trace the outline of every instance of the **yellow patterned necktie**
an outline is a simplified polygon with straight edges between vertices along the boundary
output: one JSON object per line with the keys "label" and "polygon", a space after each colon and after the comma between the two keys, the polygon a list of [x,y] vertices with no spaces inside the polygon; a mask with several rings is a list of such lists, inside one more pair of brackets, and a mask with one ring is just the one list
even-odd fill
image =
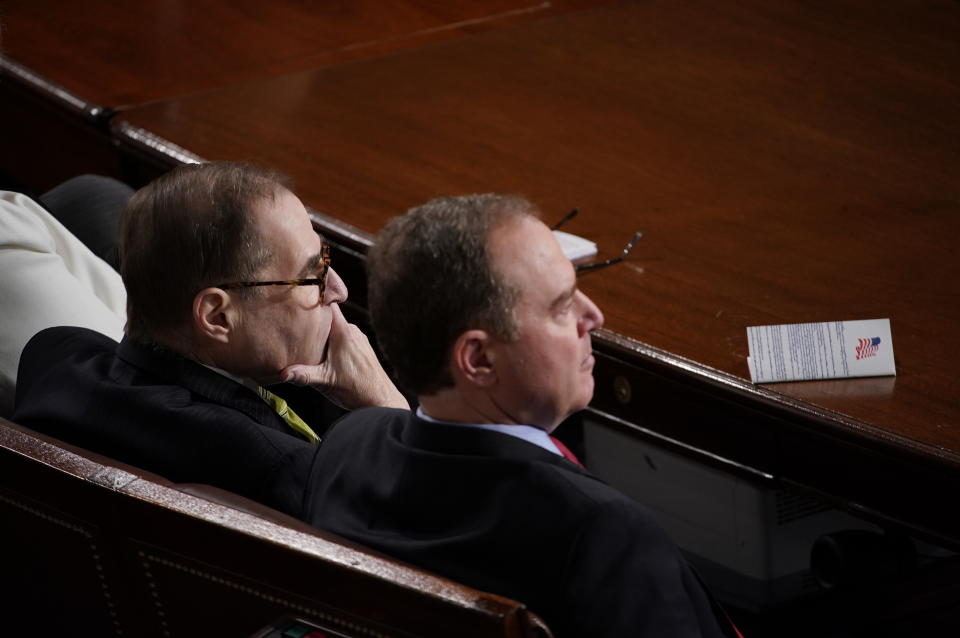
{"label": "yellow patterned necktie", "polygon": [[295,412],[287,403],[284,399],[264,388],[260,388],[260,394],[271,406],[283,420],[287,423],[289,427],[308,440],[312,444],[316,445],[320,439],[316,434]]}

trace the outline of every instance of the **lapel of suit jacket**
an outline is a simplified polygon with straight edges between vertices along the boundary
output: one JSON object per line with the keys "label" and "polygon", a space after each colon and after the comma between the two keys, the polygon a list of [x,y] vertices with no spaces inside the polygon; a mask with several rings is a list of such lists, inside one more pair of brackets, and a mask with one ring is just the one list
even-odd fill
{"label": "lapel of suit jacket", "polygon": [[162,382],[181,386],[213,402],[241,412],[262,426],[286,432],[290,429],[280,416],[252,390],[229,378],[161,346],[143,343],[125,336],[117,349],[117,356],[131,365],[138,367]]}

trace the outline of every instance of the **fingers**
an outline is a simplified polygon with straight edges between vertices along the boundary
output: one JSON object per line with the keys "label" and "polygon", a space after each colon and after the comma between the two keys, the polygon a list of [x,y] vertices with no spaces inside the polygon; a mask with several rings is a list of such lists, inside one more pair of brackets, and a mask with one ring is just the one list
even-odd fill
{"label": "fingers", "polygon": [[330,350],[336,350],[337,346],[342,340],[350,335],[350,325],[343,314],[339,304],[331,304],[331,324],[328,336],[328,342],[325,349],[326,355],[326,359],[330,359]]}
{"label": "fingers", "polygon": [[352,325],[346,319],[339,304],[331,304],[332,321],[331,324],[331,333],[336,332],[342,332]]}
{"label": "fingers", "polygon": [[296,385],[313,387],[335,403],[349,409],[374,405],[398,407],[410,407],[381,366],[367,337],[359,327],[348,322],[337,304],[332,304],[332,318],[325,359],[318,365],[293,364],[281,371],[281,380]]}
{"label": "fingers", "polygon": [[311,370],[319,366],[308,366],[300,364],[294,364],[285,368],[281,371],[280,378],[281,382],[299,386],[313,385],[319,381],[315,377]]}
{"label": "fingers", "polygon": [[282,382],[300,386],[326,387],[335,382],[337,368],[342,367],[342,362],[337,362],[351,338],[356,338],[357,334],[363,334],[358,327],[348,322],[343,314],[339,304],[331,304],[331,323],[326,346],[324,350],[324,360],[317,365],[293,364],[283,369],[280,376]]}

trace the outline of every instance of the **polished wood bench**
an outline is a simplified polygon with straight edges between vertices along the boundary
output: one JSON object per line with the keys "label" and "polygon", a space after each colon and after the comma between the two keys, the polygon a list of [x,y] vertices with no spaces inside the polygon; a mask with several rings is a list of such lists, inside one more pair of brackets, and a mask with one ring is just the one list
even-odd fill
{"label": "polished wood bench", "polygon": [[10,635],[60,631],[102,636],[250,636],[286,617],[302,618],[334,637],[550,637],[549,629],[520,603],[463,586],[378,554],[244,498],[205,485],[175,485],[164,478],[93,454],[0,419],[0,561],[5,591],[0,599],[1,634]]}

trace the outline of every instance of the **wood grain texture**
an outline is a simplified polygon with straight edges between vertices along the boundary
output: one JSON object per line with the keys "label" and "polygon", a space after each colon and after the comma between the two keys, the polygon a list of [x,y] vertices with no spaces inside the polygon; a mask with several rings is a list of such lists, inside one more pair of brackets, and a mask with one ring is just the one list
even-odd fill
{"label": "wood grain texture", "polygon": [[114,109],[300,70],[402,49],[496,27],[502,27],[610,0],[486,0],[482,2],[435,0],[279,0],[265,3],[257,0],[144,0],[132,3],[122,0],[7,0],[0,5],[0,52],[87,102]]}
{"label": "wood grain texture", "polygon": [[960,387],[953,369],[960,356],[955,330],[960,323],[960,267],[956,247],[960,216],[960,4],[944,0],[886,2],[807,0],[772,3],[755,0],[722,3],[653,1],[620,3],[369,60],[305,72],[130,111],[121,118],[208,158],[256,160],[291,172],[307,205],[373,233],[390,217],[435,195],[484,191],[522,192],[541,204],[549,219],[577,206],[583,213],[568,229],[598,242],[604,255],[615,254],[637,228],[646,233],[629,262],[581,278],[582,287],[606,311],[607,329],[736,377],[747,378],[745,328],[750,325],[890,317],[898,368],[897,378],[768,386],[776,395],[825,410],[957,459],[960,454]]}

